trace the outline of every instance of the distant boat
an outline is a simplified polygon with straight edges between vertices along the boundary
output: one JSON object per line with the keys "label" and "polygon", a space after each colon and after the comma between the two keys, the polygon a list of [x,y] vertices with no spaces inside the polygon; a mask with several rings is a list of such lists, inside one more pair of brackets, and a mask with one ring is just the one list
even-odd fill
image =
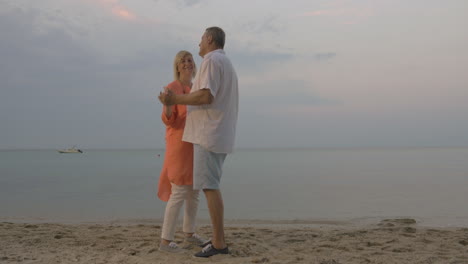
{"label": "distant boat", "polygon": [[83,153],[83,151],[79,149],[76,148],[76,146],[74,146],[71,148],[59,150],[56,150],[60,153]]}

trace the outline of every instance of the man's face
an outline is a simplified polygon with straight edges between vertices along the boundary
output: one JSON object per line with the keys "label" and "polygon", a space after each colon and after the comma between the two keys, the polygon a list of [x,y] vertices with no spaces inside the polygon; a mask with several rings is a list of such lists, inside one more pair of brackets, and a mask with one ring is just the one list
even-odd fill
{"label": "man's face", "polygon": [[202,36],[199,45],[199,55],[202,57],[204,57],[205,54],[208,53],[208,37],[206,33],[206,31]]}

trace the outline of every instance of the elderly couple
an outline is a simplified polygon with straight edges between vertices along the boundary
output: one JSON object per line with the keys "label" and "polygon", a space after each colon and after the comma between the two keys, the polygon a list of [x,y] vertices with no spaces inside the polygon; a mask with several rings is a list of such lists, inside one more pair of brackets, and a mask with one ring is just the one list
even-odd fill
{"label": "elderly couple", "polygon": [[[224,207],[221,193],[219,188],[223,164],[227,154],[232,152],[238,113],[238,85],[236,73],[230,61],[224,53],[225,33],[220,27],[210,27],[204,32],[199,45],[199,54],[203,59],[197,74],[192,55],[186,51],[180,51],[176,56],[174,62],[174,79],[158,97],[163,106],[162,120],[166,126],[166,153],[158,187],[158,197],[162,200],[167,202],[164,219],[159,250],[176,253],[184,250],[174,242],[174,236],[177,219],[181,208],[185,202],[183,229],[186,243],[196,244],[202,248],[200,252],[196,253],[195,257],[208,257],[219,254],[228,254],[229,252],[224,236]],[[195,233],[195,222],[198,206],[199,190],[203,190],[206,198],[212,225],[212,240],[207,240]],[[192,78],[196,76],[192,86]]]}

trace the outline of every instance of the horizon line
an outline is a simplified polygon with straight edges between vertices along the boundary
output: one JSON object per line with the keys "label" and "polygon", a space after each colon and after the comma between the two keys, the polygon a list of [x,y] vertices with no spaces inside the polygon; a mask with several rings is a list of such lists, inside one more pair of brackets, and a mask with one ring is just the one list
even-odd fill
{"label": "horizon line", "polygon": [[[333,150],[356,149],[407,149],[440,148],[468,148],[468,145],[461,145],[457,146],[451,145],[427,145],[423,146],[413,145],[402,146],[404,145],[388,146],[383,145],[377,146],[319,146],[297,147],[292,146],[290,147],[280,147],[276,146],[270,147],[243,147],[235,148],[233,152],[235,152],[238,150],[309,150],[314,149]],[[78,148],[83,150],[98,151],[108,151],[141,150],[145,150],[149,151],[154,150],[165,150],[165,148],[157,147],[150,148]],[[57,151],[61,148],[20,148],[0,148],[0,151],[44,151],[48,150],[53,151]]]}

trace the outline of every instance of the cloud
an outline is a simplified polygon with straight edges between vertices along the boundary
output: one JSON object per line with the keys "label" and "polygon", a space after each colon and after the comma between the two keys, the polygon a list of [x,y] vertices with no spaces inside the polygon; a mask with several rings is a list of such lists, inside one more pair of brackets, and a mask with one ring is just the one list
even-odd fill
{"label": "cloud", "polygon": [[[319,107],[337,105],[338,101],[329,99],[315,95],[313,93],[291,89],[290,91],[283,90],[283,94],[273,95],[266,94],[259,96],[246,96],[241,98],[242,112],[247,111],[253,115],[260,116],[268,116],[272,117],[277,116],[282,116],[290,114],[302,115],[306,115],[312,111],[316,110]],[[248,90],[247,86],[242,88]]]}
{"label": "cloud", "polygon": [[328,52],[326,53],[316,53],[314,56],[314,58],[318,61],[322,61],[329,60],[335,57],[336,57],[337,54],[333,52]]}
{"label": "cloud", "polygon": [[[268,51],[260,51],[246,50],[237,49],[230,51],[228,49],[227,53],[236,67],[238,69],[246,72],[254,70],[257,72],[267,71],[270,67],[282,67],[280,65],[287,65],[291,62],[296,59],[296,55],[292,53]],[[322,53],[316,53],[312,55],[312,59],[318,62],[322,62],[326,61],[331,60],[337,56],[337,53],[333,52],[324,52]],[[284,73],[291,69],[284,68]],[[310,59],[309,55],[306,56]]]}
{"label": "cloud", "polygon": [[[298,113],[307,113],[308,110],[321,106],[338,104],[338,101],[320,95],[314,91],[314,87],[309,83],[304,80],[292,79],[278,79],[276,80],[265,81],[255,84],[242,84],[241,89],[245,93],[241,93],[241,111],[245,111],[254,115],[268,115],[268,116],[281,114]],[[259,90],[264,92],[261,94],[252,95],[254,90]]]}
{"label": "cloud", "polygon": [[137,15],[119,2],[118,0],[98,0],[97,2],[101,4],[104,8],[108,10],[115,16],[121,19],[130,21],[135,20],[137,19]]}
{"label": "cloud", "polygon": [[259,70],[265,69],[266,70],[269,65],[277,63],[285,63],[293,58],[293,54],[289,53],[273,52],[262,51],[244,50],[239,49],[235,48],[237,49],[231,51],[227,51],[228,55],[236,67],[243,70],[250,70],[254,69]]}
{"label": "cloud", "polygon": [[180,2],[186,6],[189,7],[193,6],[201,2],[203,0],[181,0]]}
{"label": "cloud", "polygon": [[[155,116],[160,107],[156,100],[157,88],[171,80],[171,69],[170,64],[173,58],[174,47],[160,44],[157,51],[141,46],[134,47],[133,51],[117,59],[97,51],[68,32],[67,28],[46,28],[38,32],[37,18],[41,16],[40,11],[35,9],[25,10],[16,9],[0,17],[0,30],[2,37],[0,44],[0,79],[2,83],[0,91],[0,122],[2,129],[0,136],[0,148],[20,146],[27,147],[44,147],[70,144],[69,140],[80,145],[84,142],[97,147],[121,145],[129,135],[142,134],[136,137],[146,138],[145,142],[153,142],[151,130],[158,133],[159,125]],[[140,131],[134,131],[131,127],[147,128]]]}
{"label": "cloud", "polygon": [[271,15],[260,19],[252,20],[240,25],[240,31],[242,31],[254,33],[258,34],[273,33],[279,33],[283,27],[281,23],[279,21],[279,16],[277,15]]}
{"label": "cloud", "polygon": [[136,15],[128,10],[124,7],[120,6],[116,6],[112,7],[112,13],[117,16],[124,19],[129,20],[134,20],[136,19]]}
{"label": "cloud", "polygon": [[351,17],[369,17],[374,15],[374,12],[372,8],[343,8],[341,9],[325,9],[312,11],[301,14],[301,16],[323,16],[338,17],[342,16]]}
{"label": "cloud", "polygon": [[342,14],[342,10],[319,10],[315,11],[309,12],[302,14],[302,16],[333,16],[340,15]]}
{"label": "cloud", "polygon": [[329,18],[337,21],[341,24],[348,25],[357,24],[365,19],[370,17],[375,16],[375,12],[373,8],[369,7],[354,8],[349,8],[342,6],[337,6],[337,7],[321,9],[303,13],[298,16],[301,17],[316,17]]}

